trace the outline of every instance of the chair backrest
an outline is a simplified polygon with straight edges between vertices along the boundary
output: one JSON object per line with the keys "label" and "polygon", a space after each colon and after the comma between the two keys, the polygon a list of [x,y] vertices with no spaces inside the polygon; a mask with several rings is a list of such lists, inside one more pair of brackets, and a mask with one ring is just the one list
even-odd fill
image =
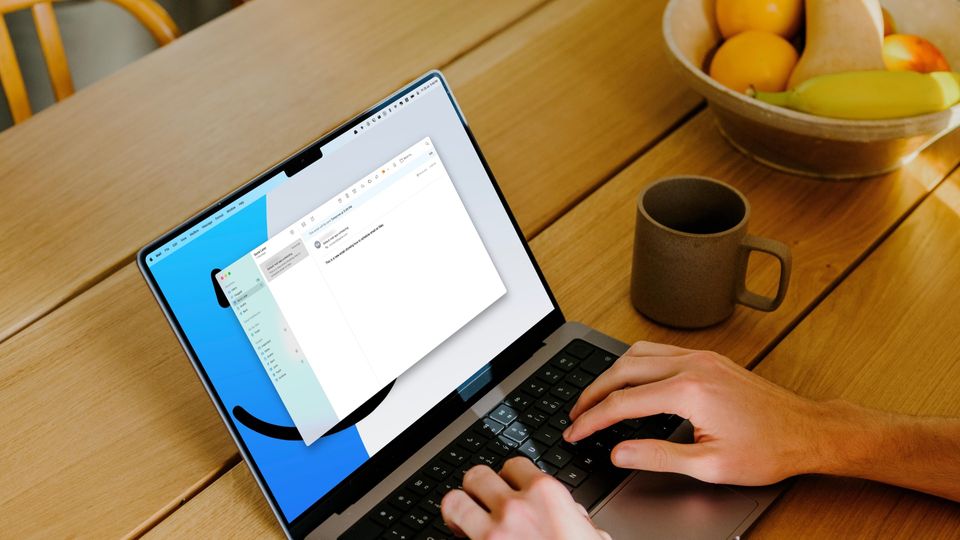
{"label": "chair backrest", "polygon": [[[53,3],[66,0],[0,0],[0,81],[5,92],[14,124],[24,121],[32,115],[32,111],[21,71],[3,14],[29,8],[32,12],[43,55],[45,60],[56,100],[60,101],[74,93],[73,84],[57,21],[54,12]],[[125,9],[144,25],[161,47],[179,36],[179,29],[164,8],[153,0],[106,0]]]}

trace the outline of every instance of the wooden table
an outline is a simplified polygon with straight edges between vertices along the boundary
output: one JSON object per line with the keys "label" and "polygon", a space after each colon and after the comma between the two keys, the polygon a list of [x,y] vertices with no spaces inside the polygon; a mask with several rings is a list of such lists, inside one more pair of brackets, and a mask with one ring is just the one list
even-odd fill
{"label": "wooden table", "polygon": [[[659,19],[665,0],[500,0],[489,2],[258,0],[235,10],[0,136],[0,407],[9,419],[0,442],[0,536],[278,536],[279,529],[132,262],[135,249],[395,88],[434,66],[444,70],[566,315],[626,341],[649,339],[718,350],[770,379],[814,398],[840,397],[878,408],[920,414],[960,415],[960,286],[960,172],[960,132],[946,137],[901,171],[864,182],[824,183],[773,172],[737,154],[716,132],[709,112],[669,69],[660,44]],[[682,173],[706,174],[730,182],[746,194],[754,207],[751,232],[785,241],[794,251],[794,280],[784,305],[771,315],[742,309],[717,328],[698,332],[674,332],[649,323],[634,312],[627,297],[635,194],[658,176]],[[960,505],[902,490],[849,479],[802,477],[757,525],[755,536],[938,536],[960,530]],[[773,289],[776,269],[772,260],[753,260],[752,287]]]}

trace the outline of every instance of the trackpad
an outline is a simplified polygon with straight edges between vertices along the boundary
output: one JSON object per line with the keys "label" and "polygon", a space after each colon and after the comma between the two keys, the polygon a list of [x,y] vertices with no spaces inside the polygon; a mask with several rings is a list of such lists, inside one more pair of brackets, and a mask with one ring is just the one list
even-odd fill
{"label": "trackpad", "polygon": [[756,509],[758,503],[726,486],[703,483],[686,476],[660,473],[639,472],[619,492],[593,513],[593,519],[598,527],[608,532],[614,539],[627,538],[660,538],[715,539],[729,537],[746,518]]}

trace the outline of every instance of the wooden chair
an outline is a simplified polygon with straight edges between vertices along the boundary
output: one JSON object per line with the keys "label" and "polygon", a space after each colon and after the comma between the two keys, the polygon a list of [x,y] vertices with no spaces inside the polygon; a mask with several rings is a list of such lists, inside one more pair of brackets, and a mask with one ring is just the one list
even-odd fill
{"label": "wooden chair", "polygon": [[[32,113],[23,78],[3,15],[10,12],[31,8],[37,32],[56,100],[60,101],[75,92],[57,21],[54,12],[53,3],[67,0],[0,0],[0,82],[6,94],[14,124],[27,120]],[[161,47],[179,36],[179,30],[167,11],[153,0],[107,0],[125,9],[144,25]]]}

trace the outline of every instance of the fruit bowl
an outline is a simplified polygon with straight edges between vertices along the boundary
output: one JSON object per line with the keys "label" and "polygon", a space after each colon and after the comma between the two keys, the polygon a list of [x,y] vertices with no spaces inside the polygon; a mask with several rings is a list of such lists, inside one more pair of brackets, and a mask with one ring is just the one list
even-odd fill
{"label": "fruit bowl", "polygon": [[[960,125],[960,104],[941,112],[905,118],[881,120],[849,120],[820,117],[768,104],[731,90],[714,81],[703,69],[705,60],[722,40],[714,15],[714,0],[670,0],[664,14],[663,31],[669,57],[690,86],[707,100],[722,134],[738,150],[760,162],[787,172],[830,179],[860,178],[882,174],[897,169],[911,160],[925,148]],[[891,13],[902,33],[921,35],[937,44],[954,70],[960,71],[960,35],[956,22],[960,20],[960,3],[956,0],[925,0],[921,8],[915,0],[881,0],[881,4]]]}

